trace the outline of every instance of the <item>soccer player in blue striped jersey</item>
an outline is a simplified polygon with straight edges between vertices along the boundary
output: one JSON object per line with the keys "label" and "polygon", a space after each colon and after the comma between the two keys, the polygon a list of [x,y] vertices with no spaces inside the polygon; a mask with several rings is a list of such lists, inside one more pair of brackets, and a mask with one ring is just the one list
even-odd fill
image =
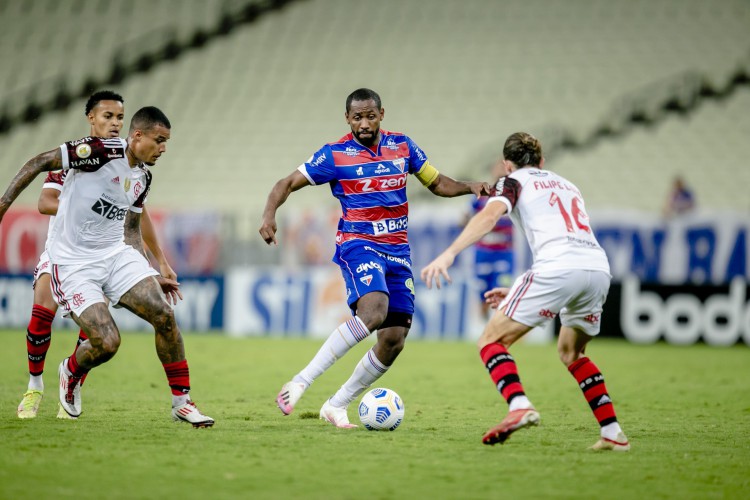
{"label": "soccer player in blue striped jersey", "polygon": [[338,359],[373,331],[378,330],[377,344],[363,356],[351,376],[320,410],[320,417],[340,428],[351,428],[347,413],[348,405],[388,370],[403,348],[411,323],[414,310],[414,288],[409,246],[407,238],[408,216],[406,185],[408,174],[412,174],[435,195],[445,197],[473,194],[477,196],[489,195],[489,183],[457,181],[439,172],[428,161],[424,152],[406,135],[381,129],[380,124],[385,116],[380,97],[374,90],[362,88],[347,96],[345,116],[351,132],[337,141],[325,145],[306,162],[274,185],[267,200],[259,232],[267,244],[276,244],[276,212],[292,193],[306,186],[328,184],[332,193],[341,203],[342,214],[339,222],[333,261],[340,266],[347,290],[347,302],[354,316],[334,330],[308,365],[283,386],[277,397],[277,404],[284,415],[289,415],[307,388]]}

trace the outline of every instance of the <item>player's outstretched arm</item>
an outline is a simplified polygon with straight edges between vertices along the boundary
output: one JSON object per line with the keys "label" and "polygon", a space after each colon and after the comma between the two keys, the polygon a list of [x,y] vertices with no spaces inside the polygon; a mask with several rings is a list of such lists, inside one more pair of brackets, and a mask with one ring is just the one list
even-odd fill
{"label": "player's outstretched arm", "polygon": [[307,178],[297,170],[296,170],[288,176],[279,180],[273,187],[267,199],[262,218],[262,223],[259,232],[261,236],[267,244],[278,245],[275,235],[277,231],[276,217],[276,213],[278,209],[287,199],[291,193],[311,184]]}
{"label": "player's outstretched arm", "polygon": [[486,205],[481,211],[471,218],[467,225],[447,249],[423,269],[420,274],[421,279],[426,283],[428,289],[432,288],[433,280],[437,288],[441,288],[441,276],[448,283],[452,282],[447,270],[454,262],[457,255],[466,248],[474,244],[483,236],[492,230],[499,219],[508,210],[503,202],[493,202]]}
{"label": "player's outstretched arm", "polygon": [[469,194],[473,194],[478,197],[481,196],[489,196],[491,188],[490,184],[486,182],[476,182],[458,181],[441,173],[437,177],[427,188],[434,194],[443,197],[452,197]]}
{"label": "player's outstretched arm", "polygon": [[0,199],[0,222],[10,206],[20,194],[41,172],[54,170],[58,170],[62,168],[62,155],[60,149],[56,149],[40,154],[31,159],[24,164],[13,179],[3,195]]}

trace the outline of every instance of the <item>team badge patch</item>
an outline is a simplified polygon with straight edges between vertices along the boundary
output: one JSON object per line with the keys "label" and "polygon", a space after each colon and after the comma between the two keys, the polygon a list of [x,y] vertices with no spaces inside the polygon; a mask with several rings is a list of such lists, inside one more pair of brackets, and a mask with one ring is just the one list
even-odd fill
{"label": "team badge patch", "polygon": [[81,144],[76,147],[76,155],[80,158],[82,159],[87,158],[90,156],[92,151],[90,146],[87,144]]}
{"label": "team badge patch", "polygon": [[372,275],[365,275],[360,278],[360,280],[365,286],[369,286],[372,280]]}
{"label": "team badge patch", "polygon": [[405,285],[410,291],[412,295],[415,295],[415,292],[413,280],[414,279],[410,278],[405,281]]}
{"label": "team badge patch", "polygon": [[131,179],[130,178],[126,178],[124,184],[124,191],[127,192],[130,190],[131,183]]}

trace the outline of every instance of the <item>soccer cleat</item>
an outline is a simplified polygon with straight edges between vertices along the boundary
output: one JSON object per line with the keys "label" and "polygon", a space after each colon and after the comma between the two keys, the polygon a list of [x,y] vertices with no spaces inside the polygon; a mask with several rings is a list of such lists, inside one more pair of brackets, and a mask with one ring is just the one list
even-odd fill
{"label": "soccer cleat", "polygon": [[65,409],[64,409],[60,403],[58,403],[58,412],[56,416],[59,419],[75,420],[79,417],[76,417],[69,415]]}
{"label": "soccer cleat", "polygon": [[277,405],[284,415],[288,415],[292,413],[294,407],[302,396],[306,389],[303,384],[291,381],[284,384],[281,389],[276,398]]}
{"label": "soccer cleat", "polygon": [[[82,411],[81,394],[81,379],[68,374],[67,363],[68,357],[60,363],[58,370],[60,383],[59,389],[60,407],[67,413],[68,417],[74,419],[79,417]],[[61,417],[59,413],[57,418],[68,418],[63,416]]]}
{"label": "soccer cleat", "polygon": [[185,404],[172,408],[172,414],[173,420],[185,422],[192,424],[196,428],[207,428],[213,426],[215,422],[212,418],[202,414],[192,401],[188,400]]}
{"label": "soccer cleat", "polygon": [[338,428],[349,429],[358,427],[357,425],[351,424],[349,421],[346,408],[341,408],[333,406],[330,402],[330,400],[327,400],[322,407],[319,415],[320,419],[324,419]]}
{"label": "soccer cleat", "polygon": [[602,436],[594,445],[590,447],[591,450],[600,451],[618,451],[625,452],[630,450],[630,445],[624,433],[619,432],[615,440],[611,440]]}
{"label": "soccer cleat", "polygon": [[36,418],[39,406],[43,397],[43,391],[30,389],[26,391],[20,404],[17,409],[17,416],[21,419],[27,419]]}
{"label": "soccer cleat", "polygon": [[504,443],[510,436],[515,431],[526,427],[539,425],[540,417],[538,412],[532,408],[510,411],[501,423],[487,431],[483,437],[482,442],[488,445],[493,445],[497,443]]}

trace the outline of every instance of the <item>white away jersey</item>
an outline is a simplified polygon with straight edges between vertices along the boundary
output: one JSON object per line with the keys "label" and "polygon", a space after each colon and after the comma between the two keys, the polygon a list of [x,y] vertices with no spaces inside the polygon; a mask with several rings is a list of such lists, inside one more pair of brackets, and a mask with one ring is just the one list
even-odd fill
{"label": "white away jersey", "polygon": [[506,204],[512,221],[525,232],[533,255],[532,271],[567,269],[600,270],[609,273],[610,269],[606,255],[596,239],[589,225],[589,220],[581,194],[577,187],[562,177],[550,171],[525,166],[505,177],[500,178],[495,187],[496,193],[487,203],[499,201]]}
{"label": "white away jersey", "polygon": [[[65,176],[67,172],[65,171],[52,171],[47,173],[42,189],[54,189],[58,191],[62,191],[62,187],[64,183]],[[49,238],[55,218],[52,214],[48,226],[48,230],[47,237]],[[46,248],[46,242],[45,245]]]}
{"label": "white away jersey", "polygon": [[124,242],[124,223],[128,210],[141,213],[150,185],[152,173],[143,165],[130,168],[125,152],[128,143],[122,138],[103,139],[88,137],[80,140],[68,142],[60,146],[63,166],[66,175],[62,190],[57,214],[48,237],[47,250],[53,263],[65,265],[85,263],[103,259],[120,251],[126,246]]}

